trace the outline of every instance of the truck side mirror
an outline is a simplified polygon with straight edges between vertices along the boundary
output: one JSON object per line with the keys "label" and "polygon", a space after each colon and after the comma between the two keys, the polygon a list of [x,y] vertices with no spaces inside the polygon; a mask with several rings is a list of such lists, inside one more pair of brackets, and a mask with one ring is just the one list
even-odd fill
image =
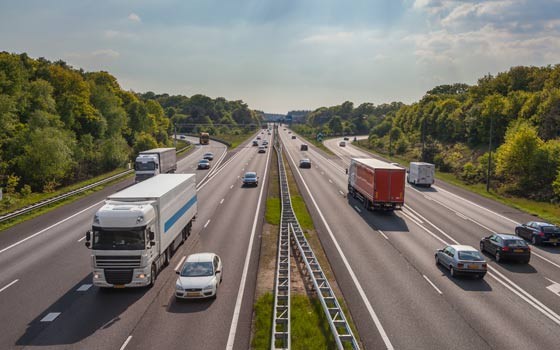
{"label": "truck side mirror", "polygon": [[348,173],[348,169],[346,167],[345,172],[347,175]]}
{"label": "truck side mirror", "polygon": [[91,239],[91,237],[92,231],[87,231],[86,234],[86,240],[88,243]]}
{"label": "truck side mirror", "polygon": [[154,241],[150,241],[150,246],[155,246],[156,243]]}

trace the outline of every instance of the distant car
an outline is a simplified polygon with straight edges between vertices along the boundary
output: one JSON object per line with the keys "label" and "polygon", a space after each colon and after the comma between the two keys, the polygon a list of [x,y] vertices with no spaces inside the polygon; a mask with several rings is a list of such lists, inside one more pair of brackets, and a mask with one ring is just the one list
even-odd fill
{"label": "distant car", "polygon": [[301,144],[300,149],[302,151],[307,151],[308,149],[308,145],[306,144]]}
{"label": "distant car", "polygon": [[349,138],[348,137],[344,137],[343,140],[348,141],[349,141]]}
{"label": "distant car", "polygon": [[269,133],[268,131],[268,135],[271,135],[270,131]]}
{"label": "distant car", "polygon": [[528,223],[517,226],[515,230],[516,235],[529,240],[534,245],[538,245],[546,243],[557,245],[560,241],[560,227],[548,223],[542,222],[528,222]]}
{"label": "distant car", "polygon": [[346,146],[346,142],[344,141],[340,141],[339,146],[341,147],[345,147]]}
{"label": "distant car", "polygon": [[487,264],[483,256],[473,247],[465,245],[450,245],[436,251],[435,256],[435,261],[436,265],[440,264],[444,267],[450,270],[451,277],[456,277],[459,275],[474,275],[479,278],[483,278],[487,271]]}
{"label": "distant car", "polygon": [[211,161],[213,160],[214,156],[215,155],[211,152],[208,152],[204,154],[203,157],[203,158],[208,160]]}
{"label": "distant car", "polygon": [[243,177],[242,180],[243,185],[250,186],[258,186],[258,177],[256,172],[246,172]]}
{"label": "distant car", "polygon": [[299,167],[302,168],[311,168],[311,161],[308,159],[302,159],[301,161],[300,159]]}
{"label": "distant car", "polygon": [[530,248],[524,240],[517,236],[506,234],[491,234],[493,235],[481,239],[480,244],[480,248],[481,252],[487,251],[489,253],[495,256],[496,263],[506,259],[517,260],[523,263],[529,263],[531,254]]}
{"label": "distant car", "polygon": [[291,134],[291,131],[288,131],[288,134]]}
{"label": "distant car", "polygon": [[297,136],[293,135],[292,134],[291,139],[296,139],[296,137]]}
{"label": "distant car", "polygon": [[179,138],[183,140],[187,138],[186,137],[185,135],[179,135]]}
{"label": "distant car", "polygon": [[221,283],[223,276],[223,269],[222,262],[219,256],[213,253],[196,253],[188,256],[180,270],[176,271],[179,276],[176,282],[175,295],[177,299],[204,298],[216,298],[219,284]]}
{"label": "distant car", "polygon": [[258,146],[259,144],[257,140],[255,140],[252,142],[252,146]]}
{"label": "distant car", "polygon": [[198,169],[208,169],[210,168],[210,164],[209,160],[205,159],[201,159],[198,163]]}
{"label": "distant car", "polygon": [[259,136],[258,135],[256,139],[258,140],[261,140],[261,137]]}
{"label": "distant car", "polygon": [[267,140],[263,140],[262,143],[262,144],[266,146],[266,144],[267,146],[269,142]]}
{"label": "distant car", "polygon": [[258,151],[258,153],[266,153],[266,147],[264,146],[259,146]]}

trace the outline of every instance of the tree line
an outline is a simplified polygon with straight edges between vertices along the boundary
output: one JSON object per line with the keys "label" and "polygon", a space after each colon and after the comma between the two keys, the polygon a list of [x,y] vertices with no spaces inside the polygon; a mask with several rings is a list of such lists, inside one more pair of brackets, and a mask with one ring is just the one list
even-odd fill
{"label": "tree line", "polygon": [[382,105],[362,104],[356,108],[348,101],[338,106],[320,108],[310,113],[306,125],[295,127],[311,136],[319,132],[336,134],[369,133],[368,146],[381,151],[400,154],[408,158],[433,162],[440,170],[454,173],[468,183],[485,182],[487,173],[490,141],[494,155],[490,170],[495,190],[540,200],[558,200],[560,196],[560,65],[541,67],[513,67],[494,76],[488,75],[481,78],[473,86],[461,83],[437,86],[426,93],[420,101],[408,105],[397,102]]}
{"label": "tree line", "polygon": [[212,99],[202,95],[196,95],[189,98],[184,96],[156,95],[152,93],[139,94],[122,89],[114,76],[106,72],[88,72],[71,67],[62,61],[51,62],[43,58],[33,59],[24,54],[0,53],[0,185],[8,194],[24,196],[32,192],[49,192],[59,187],[92,177],[125,166],[139,151],[155,147],[172,145],[170,136],[173,132],[173,122],[183,122],[211,124],[215,123],[232,124],[258,122],[258,116],[241,101],[228,101],[222,98]]}

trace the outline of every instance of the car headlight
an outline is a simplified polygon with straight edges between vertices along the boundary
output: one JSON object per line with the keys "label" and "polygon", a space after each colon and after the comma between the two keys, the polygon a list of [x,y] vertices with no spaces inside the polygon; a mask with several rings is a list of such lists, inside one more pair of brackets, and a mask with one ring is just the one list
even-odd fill
{"label": "car headlight", "polygon": [[214,285],[214,283],[211,283],[209,284],[202,289],[206,290],[213,289]]}
{"label": "car headlight", "polygon": [[176,285],[176,290],[183,291],[183,288],[181,284],[179,283],[181,282],[177,282]]}

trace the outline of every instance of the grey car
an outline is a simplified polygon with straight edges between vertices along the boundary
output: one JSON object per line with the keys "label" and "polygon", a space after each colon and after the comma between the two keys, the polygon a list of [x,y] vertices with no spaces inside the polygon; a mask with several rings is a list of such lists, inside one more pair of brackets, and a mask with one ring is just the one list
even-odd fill
{"label": "grey car", "polygon": [[244,186],[258,186],[258,179],[259,179],[256,172],[246,172],[243,177],[242,180],[243,187]]}
{"label": "grey car", "polygon": [[467,245],[450,245],[435,251],[435,262],[450,270],[451,277],[456,277],[459,275],[474,275],[479,278],[483,278],[487,271],[487,263],[486,261],[479,251],[472,247]]}

